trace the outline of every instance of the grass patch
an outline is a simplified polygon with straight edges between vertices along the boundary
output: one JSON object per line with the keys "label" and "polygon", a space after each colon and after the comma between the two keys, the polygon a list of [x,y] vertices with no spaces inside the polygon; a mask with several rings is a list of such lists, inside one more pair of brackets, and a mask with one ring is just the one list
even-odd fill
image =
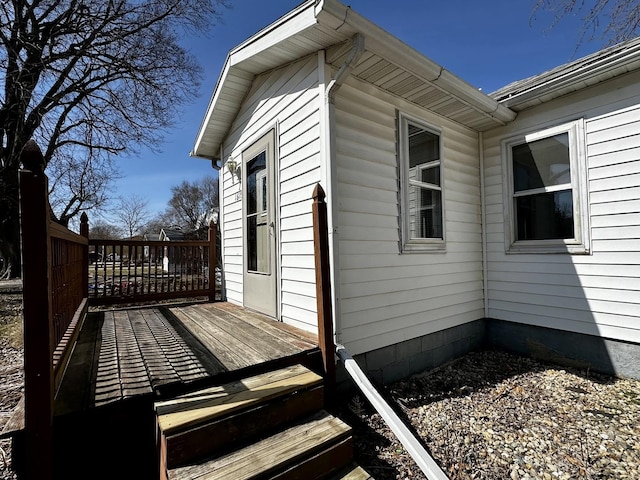
{"label": "grass patch", "polygon": [[7,345],[14,348],[23,348],[23,317],[22,294],[12,294],[4,293],[0,295],[0,343]]}

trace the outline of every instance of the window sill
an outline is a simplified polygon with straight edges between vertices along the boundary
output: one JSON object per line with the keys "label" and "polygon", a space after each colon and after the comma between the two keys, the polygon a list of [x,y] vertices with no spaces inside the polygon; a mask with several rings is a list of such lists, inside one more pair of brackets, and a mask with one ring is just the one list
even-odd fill
{"label": "window sill", "polygon": [[507,254],[561,254],[582,255],[586,255],[590,254],[589,248],[583,244],[571,243],[560,243],[553,241],[530,241],[526,242],[515,242],[505,250]]}
{"label": "window sill", "polygon": [[402,246],[400,254],[409,253],[446,253],[446,246],[444,241],[433,241],[435,242],[415,243],[408,243]]}

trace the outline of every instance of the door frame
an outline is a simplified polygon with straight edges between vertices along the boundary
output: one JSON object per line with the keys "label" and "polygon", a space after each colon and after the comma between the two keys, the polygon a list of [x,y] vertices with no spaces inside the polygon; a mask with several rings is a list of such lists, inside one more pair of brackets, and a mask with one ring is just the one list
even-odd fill
{"label": "door frame", "polygon": [[[247,147],[242,150],[242,161],[241,172],[243,189],[242,202],[243,285],[243,305],[278,320],[280,314],[279,307],[280,300],[279,277],[279,221],[277,213],[278,209],[278,189],[277,147],[276,143],[277,135],[277,128],[273,126],[262,134]],[[247,180],[247,164],[262,152],[266,152],[267,201],[268,205],[266,220],[269,240],[268,253],[270,257],[268,262],[270,271],[267,273],[251,272],[248,268],[247,215],[247,206],[249,194]],[[264,292],[271,301],[267,302],[256,300],[260,297],[251,297],[251,291],[256,288]]]}

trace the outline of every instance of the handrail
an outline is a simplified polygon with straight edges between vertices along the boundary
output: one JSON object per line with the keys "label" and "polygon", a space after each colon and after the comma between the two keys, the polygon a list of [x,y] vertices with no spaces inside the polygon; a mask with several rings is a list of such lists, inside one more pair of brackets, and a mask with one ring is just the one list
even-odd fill
{"label": "handrail", "polygon": [[414,460],[421,470],[429,480],[448,480],[448,477],[431,456],[410,431],[379,393],[371,383],[365,374],[344,346],[340,345],[336,345],[336,353],[354,382],[391,429],[401,443]]}

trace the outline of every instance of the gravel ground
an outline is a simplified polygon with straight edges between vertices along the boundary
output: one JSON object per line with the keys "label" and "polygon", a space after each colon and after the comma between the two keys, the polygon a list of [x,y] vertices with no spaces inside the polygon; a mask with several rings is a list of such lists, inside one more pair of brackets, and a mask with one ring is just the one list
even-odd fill
{"label": "gravel ground", "polygon": [[[388,386],[382,393],[417,435],[451,479],[487,479],[498,480],[521,479],[640,479],[640,381],[617,379],[587,372],[567,369],[496,351],[475,352],[439,368]],[[339,409],[341,416],[354,427],[357,461],[377,480],[426,478],[377,413],[373,412],[362,396],[355,395]],[[0,292],[0,431],[7,421],[23,390],[21,329],[21,295]],[[3,439],[0,443],[0,480],[15,480],[10,463],[11,442]]]}
{"label": "gravel ground", "polygon": [[[450,479],[640,479],[640,382],[566,369],[495,351],[471,353],[437,369],[388,386],[383,393],[420,438]],[[376,413],[372,412],[358,396],[349,403],[352,423],[359,434],[356,442],[360,463],[378,480],[425,477]]]}
{"label": "gravel ground", "polygon": [[[14,293],[0,293],[0,376],[1,380],[0,387],[0,431],[1,431],[21,397],[24,388],[23,367],[22,332],[21,328],[22,322],[22,295]],[[11,440],[0,440],[0,480],[15,480],[16,477],[11,469]]]}

